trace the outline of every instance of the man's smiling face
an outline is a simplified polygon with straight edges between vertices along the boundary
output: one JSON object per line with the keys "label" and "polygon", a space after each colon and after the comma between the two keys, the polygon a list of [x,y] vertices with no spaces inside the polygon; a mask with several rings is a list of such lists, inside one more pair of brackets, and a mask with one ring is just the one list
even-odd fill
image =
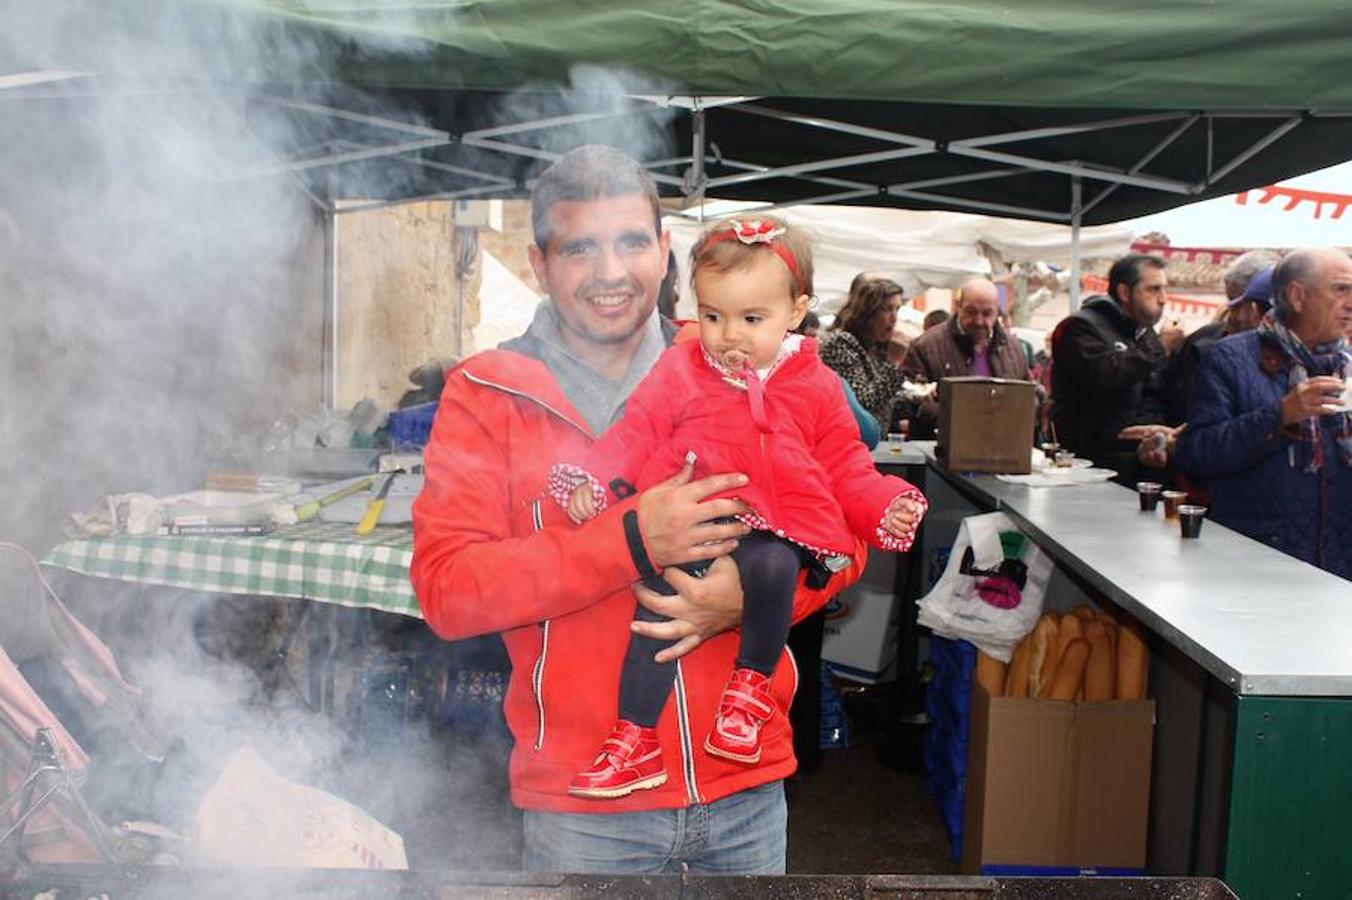
{"label": "man's smiling face", "polygon": [[539,282],[548,293],[571,349],[584,359],[607,350],[634,350],[641,339],[641,329],[653,312],[660,284],[665,274],[670,236],[659,232],[650,198],[636,192],[588,201],[559,201],[548,208],[549,238],[546,247],[530,246],[529,256]]}

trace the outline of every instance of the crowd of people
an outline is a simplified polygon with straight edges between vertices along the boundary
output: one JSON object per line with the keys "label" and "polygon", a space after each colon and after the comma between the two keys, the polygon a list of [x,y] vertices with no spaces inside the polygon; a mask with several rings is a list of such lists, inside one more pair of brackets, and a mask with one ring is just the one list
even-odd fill
{"label": "crowd of people", "polygon": [[1182,489],[1224,526],[1352,580],[1352,518],[1343,512],[1352,500],[1352,414],[1345,392],[1352,359],[1352,258],[1338,249],[1298,249],[1283,255],[1260,249],[1238,256],[1223,274],[1227,302],[1216,320],[1185,336],[1174,321],[1160,328],[1167,301],[1168,265],[1162,257],[1133,253],[1116,260],[1109,270],[1107,292],[1091,296],[1049,333],[1049,353],[1036,355],[1009,330],[996,285],[983,277],[970,280],[954,293],[954,311],[927,315],[923,334],[911,341],[897,366],[893,330],[904,293],[895,281],[863,273],[856,278],[836,320],[823,335],[822,356],[864,401],[867,411],[889,432],[908,425],[911,437],[935,437],[939,407],[937,396],[913,388],[958,375],[1037,380],[1039,389],[1039,436],[1116,473],[1116,480],[1128,487],[1146,479]]}
{"label": "crowd of people", "polygon": [[954,375],[1039,380],[1050,424],[1064,446],[1133,481],[1146,473],[1186,485],[1224,525],[1352,579],[1352,414],[1343,411],[1352,324],[1352,258],[1333,250],[1296,250],[1276,260],[1247,255],[1230,268],[1225,319],[1187,339],[1174,327],[1156,331],[1167,299],[1168,265],[1159,257],[1131,254],[1112,265],[1106,294],[1092,297],[1053,331],[1047,360],[1011,333],[994,283],[976,278],[960,288],[952,315],[927,317],[925,332],[905,346],[894,340],[904,288],[882,274],[860,273],[827,329],[808,309],[814,291],[811,242],[781,219],[764,217],[717,223],[703,234],[692,257],[696,322],[674,322],[674,265],[654,183],[640,165],[613,149],[594,146],[571,151],[545,171],[533,189],[531,264],[547,296],[523,335],[450,369],[425,458],[426,486],[414,504],[414,584],[427,624],[446,640],[500,632],[512,662],[504,712],[515,741],[510,760],[511,797],[524,813],[524,864],[531,870],[584,872],[783,873],[787,843],[783,781],[797,765],[787,711],[800,678],[784,648],[789,625],[810,618],[860,575],[870,545],[885,551],[907,549],[927,503],[906,481],[877,474],[864,441],[908,423],[916,437],[935,433],[937,401],[920,387]]}

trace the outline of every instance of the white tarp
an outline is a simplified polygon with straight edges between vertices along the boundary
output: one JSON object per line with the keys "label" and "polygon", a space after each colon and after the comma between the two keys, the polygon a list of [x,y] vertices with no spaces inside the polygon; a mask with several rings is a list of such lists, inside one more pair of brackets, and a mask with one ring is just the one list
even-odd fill
{"label": "white tarp", "polygon": [[541,299],[540,295],[518,278],[490,253],[483,251],[483,272],[479,291],[480,305],[480,322],[472,329],[473,351],[492,349],[502,342],[521,335],[529,324]]}
{"label": "white tarp", "polygon": [[[1154,231],[1165,233],[1174,246],[1254,248],[1279,248],[1307,246],[1352,246],[1352,213],[1328,198],[1346,198],[1352,194],[1352,161],[1280,182],[1273,192],[1261,187],[1248,192],[1243,205],[1232,195],[1199,202],[1123,223],[1139,235]],[[1320,197],[1327,199],[1322,205],[1317,201]]]}
{"label": "white tarp", "polygon": [[[854,276],[861,271],[876,272],[899,281],[911,297],[930,287],[955,288],[970,277],[990,274],[990,265],[977,246],[982,241],[1001,253],[1007,262],[1068,261],[1071,251],[1071,228],[1064,226],[959,213],[818,205],[777,209],[774,214],[813,232],[816,238],[814,257],[818,311],[831,312],[839,308]],[[688,252],[706,225],[751,204],[708,204],[705,224],[680,216],[669,216],[665,219],[682,274],[680,314],[689,316]],[[1081,229],[1081,257],[1116,256],[1128,252],[1134,232],[1122,226],[1108,225]]]}

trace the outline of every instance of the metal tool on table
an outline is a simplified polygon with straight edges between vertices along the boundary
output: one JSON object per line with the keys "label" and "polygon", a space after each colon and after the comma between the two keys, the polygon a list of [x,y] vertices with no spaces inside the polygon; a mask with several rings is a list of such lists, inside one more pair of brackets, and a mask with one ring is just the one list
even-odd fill
{"label": "metal tool on table", "polygon": [[374,482],[377,476],[371,475],[362,478],[340,489],[322,497],[310,501],[296,508],[297,522],[305,522],[315,517],[322,508],[344,498],[368,489]]}
{"label": "metal tool on table", "polygon": [[369,503],[362,518],[355,527],[355,534],[367,534],[371,532],[378,522],[383,511],[386,498],[396,477],[403,470],[397,470],[389,473],[376,495]]}

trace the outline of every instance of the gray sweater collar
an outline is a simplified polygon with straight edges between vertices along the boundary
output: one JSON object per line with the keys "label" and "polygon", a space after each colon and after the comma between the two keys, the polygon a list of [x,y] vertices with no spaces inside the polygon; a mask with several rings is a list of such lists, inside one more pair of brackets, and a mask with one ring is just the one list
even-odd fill
{"label": "gray sweater collar", "polygon": [[596,435],[600,435],[622,416],[625,400],[651,368],[671,340],[662,319],[655,311],[643,326],[643,337],[624,376],[617,380],[609,379],[575,356],[567,347],[552,303],[547,300],[540,303],[530,324],[523,336],[504,343],[501,348],[519,352],[541,360],[558,382],[563,392]]}

